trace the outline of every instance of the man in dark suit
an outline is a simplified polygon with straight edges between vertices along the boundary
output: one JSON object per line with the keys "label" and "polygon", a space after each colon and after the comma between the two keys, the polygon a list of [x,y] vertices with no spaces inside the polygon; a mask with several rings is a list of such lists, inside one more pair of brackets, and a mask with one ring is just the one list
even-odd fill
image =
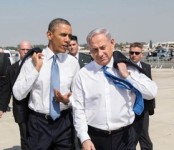
{"label": "man in dark suit", "polygon": [[72,34],[71,40],[69,46],[69,54],[70,54],[76,58],[78,60],[80,67],[81,68],[87,64],[92,61],[92,59],[91,55],[79,52],[79,49],[78,40],[77,36],[73,35]]}
{"label": "man in dark suit", "polygon": [[[148,131],[149,127],[149,115],[153,115],[154,113],[155,103],[155,99],[149,100],[145,100],[144,98],[144,111],[142,115],[140,116],[136,116],[135,120],[133,124],[134,130],[135,128],[135,140],[136,144],[139,142],[141,149],[142,150],[151,150],[153,149],[153,145],[151,139],[150,139]],[[130,45],[130,49],[129,53],[130,59],[132,62],[136,64],[143,69],[147,77],[148,77],[151,79],[152,79],[151,74],[151,67],[150,65],[145,63],[141,61],[141,59],[143,56],[142,51],[143,47],[141,43],[136,42]]]}
{"label": "man in dark suit", "polygon": [[[28,113],[27,109],[28,111],[28,102],[26,101],[17,101],[13,95],[13,112],[14,118],[16,123],[18,123],[20,132],[21,148],[23,150],[28,150],[27,139],[27,119]],[[15,81],[16,75],[20,64],[22,60],[31,47],[31,45],[29,41],[23,41],[18,45],[18,49],[20,56],[20,60],[15,63],[10,67],[7,70],[8,90],[9,89],[7,93],[5,94],[4,92],[4,95],[8,95],[12,93],[12,88]],[[9,98],[6,103],[7,103],[11,100]]]}
{"label": "man in dark suit", "polygon": [[4,111],[5,113],[7,110],[9,101],[11,96],[8,92],[9,88],[8,90],[8,83],[6,75],[7,75],[7,69],[10,65],[11,66],[10,60],[6,54],[7,53],[4,53],[2,48],[0,48],[0,119],[2,116]]}

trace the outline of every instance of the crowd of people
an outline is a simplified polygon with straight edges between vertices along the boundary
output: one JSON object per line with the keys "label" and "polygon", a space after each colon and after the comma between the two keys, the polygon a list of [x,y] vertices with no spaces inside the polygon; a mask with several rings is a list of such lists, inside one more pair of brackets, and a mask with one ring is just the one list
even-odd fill
{"label": "crowd of people", "polygon": [[[114,51],[115,41],[108,30],[104,28],[97,28],[89,32],[86,39],[90,54],[79,53],[78,39],[76,35],[72,35],[72,27],[70,22],[62,18],[56,18],[49,23],[47,32],[48,46],[41,51],[36,48],[32,48],[32,44],[28,41],[23,41],[19,44],[18,49],[20,56],[20,60],[13,64],[8,63],[8,57],[4,58],[4,54],[0,51],[0,55],[4,60],[0,59],[0,71],[4,73],[0,73],[0,118],[2,118],[12,96],[13,104],[13,112],[15,121],[19,126],[22,150],[121,150],[136,150],[138,141],[142,150],[153,150],[153,145],[148,132],[149,124],[149,115],[154,115],[155,103],[155,97],[157,93],[157,85],[152,79],[150,66],[141,61],[143,54],[143,46],[137,42],[130,44],[129,59],[119,52]],[[3,62],[10,65],[2,65]]]}

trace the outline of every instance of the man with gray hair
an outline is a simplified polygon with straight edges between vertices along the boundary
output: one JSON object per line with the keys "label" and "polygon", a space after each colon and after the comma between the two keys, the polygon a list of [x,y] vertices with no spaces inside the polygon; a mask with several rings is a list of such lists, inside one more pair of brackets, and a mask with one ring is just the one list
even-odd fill
{"label": "man with gray hair", "polygon": [[[126,66],[126,64],[121,62],[117,64],[118,68],[116,70],[113,65],[114,62],[113,57],[113,51],[115,42],[108,30],[103,28],[98,28],[100,29],[95,29],[88,34],[87,39],[87,43],[94,61],[93,61],[82,68],[78,73],[75,79],[75,84],[73,90],[73,98],[74,96],[73,109],[74,123],[77,134],[81,141],[83,150],[135,150],[135,146],[133,138],[133,129],[131,125],[134,121],[136,109],[134,109],[135,101],[137,98],[134,92],[130,90],[124,88],[128,85],[136,87],[136,91],[139,91],[139,95],[138,100],[143,98],[150,99],[154,98],[157,92],[157,87],[154,81],[152,81],[133,67]],[[109,79],[108,75],[113,77],[114,79],[117,78],[117,81]],[[125,85],[122,83],[128,83]]]}

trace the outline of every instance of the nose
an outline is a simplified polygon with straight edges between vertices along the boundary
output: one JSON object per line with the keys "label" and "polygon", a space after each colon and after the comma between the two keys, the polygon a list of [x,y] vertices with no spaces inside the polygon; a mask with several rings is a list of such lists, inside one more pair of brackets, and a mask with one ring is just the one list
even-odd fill
{"label": "nose", "polygon": [[28,51],[28,49],[25,49],[24,53],[26,54]]}
{"label": "nose", "polygon": [[102,50],[99,49],[98,52],[98,56],[102,56],[103,54]]}
{"label": "nose", "polygon": [[65,36],[65,40],[66,42],[70,42],[70,38],[71,39],[69,35],[68,34]]}

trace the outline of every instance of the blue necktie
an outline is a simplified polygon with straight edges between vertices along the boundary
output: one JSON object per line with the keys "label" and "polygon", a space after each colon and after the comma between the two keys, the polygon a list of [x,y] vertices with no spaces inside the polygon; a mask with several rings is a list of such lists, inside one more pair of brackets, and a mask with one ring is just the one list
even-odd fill
{"label": "blue necktie", "polygon": [[57,57],[57,55],[53,55],[53,60],[51,70],[51,77],[50,92],[50,115],[52,118],[54,120],[60,116],[60,109],[59,102],[56,101],[54,95],[54,89],[60,90],[60,82],[59,69],[58,65],[56,61]]}
{"label": "blue necktie", "polygon": [[103,66],[103,68],[102,68],[104,73],[106,77],[112,81],[114,82],[112,83],[116,84],[114,85],[120,88],[122,88],[130,90],[135,93],[136,97],[135,103],[133,109],[133,111],[136,113],[134,114],[141,115],[142,111],[143,113],[144,107],[144,103],[142,95],[139,90],[138,90],[130,83],[129,82],[122,79],[118,78],[107,71],[107,66]]}

